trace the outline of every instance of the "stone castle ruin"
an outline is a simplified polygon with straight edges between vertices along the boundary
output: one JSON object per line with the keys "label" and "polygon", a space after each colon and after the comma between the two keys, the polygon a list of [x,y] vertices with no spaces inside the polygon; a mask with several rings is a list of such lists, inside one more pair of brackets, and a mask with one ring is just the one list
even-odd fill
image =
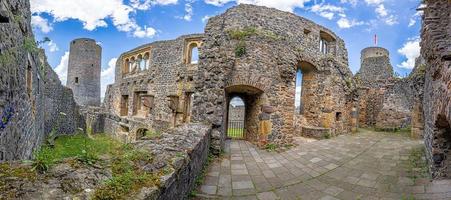
{"label": "stone castle ruin", "polygon": [[68,65],[67,87],[73,90],[75,100],[79,105],[86,106],[100,106],[100,86],[101,64],[101,47],[94,40],[85,38],[73,40],[70,44],[70,51]]}
{"label": "stone castle ruin", "polygon": [[[195,186],[192,177],[200,174],[209,152],[220,154],[224,149],[231,109],[230,102],[236,96],[244,101],[244,128],[243,139],[256,144],[264,139],[267,143],[282,147],[293,144],[293,137],[301,136],[322,139],[355,132],[359,128],[374,128],[384,130],[396,130],[410,127],[414,137],[424,137],[432,175],[437,178],[451,176],[450,139],[451,128],[450,71],[450,47],[445,43],[450,41],[450,4],[445,1],[426,1],[422,38],[422,58],[418,58],[416,67],[408,78],[395,77],[390,63],[388,50],[380,47],[368,47],[361,51],[361,68],[354,77],[348,66],[348,59],[344,41],[330,30],[311,21],[293,14],[270,8],[241,4],[217,16],[210,18],[203,33],[184,35],[172,40],[154,42],[137,47],[121,54],[116,63],[114,84],[108,86],[103,103],[100,103],[100,84],[101,48],[93,39],[83,38],[73,40],[70,45],[67,87],[62,86],[57,76],[47,63],[44,53],[36,46],[30,24],[29,3],[12,0],[0,6],[1,39],[0,46],[0,112],[2,119],[0,126],[0,161],[6,161],[32,158],[33,152],[43,144],[46,137],[55,134],[75,134],[79,129],[92,134],[104,132],[156,155],[154,166],[173,166],[174,170],[154,192],[143,195],[157,199],[179,199]],[[268,134],[261,131],[261,120],[269,120],[270,128]],[[295,102],[296,81],[301,83],[300,102]],[[146,139],[148,133],[161,133],[161,139],[154,141]],[[177,157],[176,151],[188,153],[187,159]],[[14,16],[21,16],[17,23],[10,23]],[[59,197],[67,197],[64,192],[57,193]]]}

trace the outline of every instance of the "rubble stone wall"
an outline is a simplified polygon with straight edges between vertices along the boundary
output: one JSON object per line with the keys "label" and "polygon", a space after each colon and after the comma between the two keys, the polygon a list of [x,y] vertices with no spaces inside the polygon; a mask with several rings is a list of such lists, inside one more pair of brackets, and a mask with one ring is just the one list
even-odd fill
{"label": "rubble stone wall", "polygon": [[[42,51],[37,46],[30,26],[31,16],[29,8],[29,1],[10,0],[10,1],[0,1],[0,14],[3,20],[0,24],[0,118],[2,119],[0,123],[0,161],[22,159],[30,159],[33,152],[39,148],[47,134],[55,127],[59,127],[59,133],[72,133],[77,127],[77,121],[82,120],[77,114],[77,109],[72,96],[72,92],[61,85],[56,75],[47,63]],[[60,111],[66,114],[61,121]]]}
{"label": "rubble stone wall", "polygon": [[451,39],[451,2],[448,0],[425,0],[426,7],[424,9],[423,21],[421,35],[421,55],[425,60],[426,70],[423,105],[422,105],[424,116],[424,136],[427,154],[433,178],[438,178],[451,177],[451,88],[451,46],[449,42]]}
{"label": "rubble stone wall", "polygon": [[[161,131],[186,123],[190,121],[192,96],[194,89],[194,77],[198,68],[197,64],[189,62],[187,57],[192,49],[194,44],[200,47],[203,35],[199,34],[193,34],[180,37],[174,40],[162,41],[155,42],[143,45],[122,54],[118,59],[116,66],[116,79],[114,84],[108,86],[105,96],[104,105],[108,114],[105,120],[105,127],[109,125],[108,130],[111,134],[124,138],[132,139],[136,138],[137,130],[142,129]],[[137,61],[131,64],[127,63],[131,60],[140,58],[144,59],[148,55],[148,61],[141,64]]]}
{"label": "rubble stone wall", "polygon": [[[296,119],[303,117],[299,114],[295,114],[295,78],[296,70],[300,63],[307,63],[314,66],[316,81],[316,95],[306,102],[315,102],[315,107],[303,106],[306,113],[311,109],[315,113],[314,117],[306,117],[306,121],[314,126],[318,126],[335,129],[339,133],[351,130],[350,123],[351,109],[346,109],[352,85],[352,74],[348,67],[347,52],[344,46],[344,42],[329,30],[301,17],[274,9],[242,4],[228,10],[223,14],[210,18],[205,30],[204,44],[201,48],[198,76],[196,80],[196,93],[194,97],[193,117],[197,121],[207,121],[213,124],[214,129],[212,133],[212,146],[217,153],[223,145],[228,104],[231,98],[237,95],[244,98],[246,105],[246,138],[251,141],[255,141],[257,116],[261,105],[267,104],[273,107],[275,112],[271,114],[272,132],[268,137],[269,142],[279,144],[290,143],[294,132]],[[320,39],[329,39],[328,53],[324,55],[320,53],[319,45]],[[245,38],[234,38],[233,32],[245,32]],[[244,45],[245,52],[242,56],[239,51]]]}

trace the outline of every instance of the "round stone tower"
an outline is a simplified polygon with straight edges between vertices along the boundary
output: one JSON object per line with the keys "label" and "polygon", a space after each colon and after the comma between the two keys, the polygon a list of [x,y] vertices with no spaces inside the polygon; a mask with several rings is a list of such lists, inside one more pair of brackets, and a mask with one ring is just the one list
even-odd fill
{"label": "round stone tower", "polygon": [[367,47],[361,51],[361,66],[358,73],[356,74],[356,78],[359,79],[364,86],[373,88],[378,87],[385,83],[389,79],[393,78],[393,69],[390,63],[389,55],[389,51],[387,49],[380,47]]}
{"label": "round stone tower", "polygon": [[71,88],[74,94],[75,101],[80,105],[85,106],[100,106],[100,87],[101,65],[101,47],[97,44],[95,40],[87,38],[79,38],[70,42],[70,51],[68,65],[67,87]]}

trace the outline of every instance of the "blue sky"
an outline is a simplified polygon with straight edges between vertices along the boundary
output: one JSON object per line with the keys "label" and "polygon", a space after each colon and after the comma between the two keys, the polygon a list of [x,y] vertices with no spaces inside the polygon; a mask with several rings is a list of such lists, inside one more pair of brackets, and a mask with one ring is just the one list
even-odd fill
{"label": "blue sky", "polygon": [[375,34],[379,35],[378,46],[386,48],[390,51],[391,62],[396,72],[402,76],[408,74],[413,66],[414,58],[419,55],[419,44],[420,14],[415,9],[420,5],[419,0],[304,0],[57,0],[31,0],[32,23],[36,39],[41,41],[45,36],[49,37],[53,41],[44,45],[49,62],[64,83],[67,70],[67,60],[70,41],[76,38],[85,37],[93,38],[100,43],[103,49],[102,56],[102,96],[106,85],[112,83],[114,78],[114,66],[115,60],[121,53],[143,44],[159,40],[172,39],[184,34],[197,33],[202,33],[208,17],[222,13],[228,8],[241,3],[247,3],[277,8],[307,18],[332,30],[345,41],[351,70],[356,73],[360,66],[360,52],[363,48],[374,45],[373,39]]}

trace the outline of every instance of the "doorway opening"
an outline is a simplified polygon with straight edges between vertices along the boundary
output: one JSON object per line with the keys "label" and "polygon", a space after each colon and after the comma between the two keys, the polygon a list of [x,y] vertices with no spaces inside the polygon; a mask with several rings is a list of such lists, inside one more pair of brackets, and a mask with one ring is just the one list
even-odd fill
{"label": "doorway opening", "polygon": [[443,159],[437,159],[438,161],[440,160],[444,160],[440,163],[434,163],[439,166],[438,167],[443,169],[443,173],[442,173],[438,176],[447,178],[451,177],[451,127],[449,121],[447,120],[445,115],[438,115],[435,125],[436,127],[434,131],[435,133],[436,143],[438,143],[439,148],[443,148],[439,150],[444,152],[443,156],[437,155]]}
{"label": "doorway opening", "polygon": [[[236,139],[245,139],[249,141],[256,142],[258,139],[258,129],[259,119],[258,117],[261,111],[261,107],[264,102],[263,97],[264,92],[260,89],[253,86],[247,85],[234,85],[226,88],[227,108],[227,118],[224,125],[226,128],[226,133],[229,138]],[[240,115],[238,114],[240,120],[237,120],[236,125],[228,122],[236,122],[233,120],[237,119],[232,116],[232,112],[242,113]],[[234,103],[235,107],[232,107]],[[229,130],[231,134],[229,136]],[[240,110],[242,111],[235,111]]]}
{"label": "doorway opening", "polygon": [[228,106],[228,110],[227,137],[235,139],[243,139],[244,137],[244,129],[245,117],[244,119],[245,113],[245,105],[243,100],[239,97],[233,97],[230,101],[229,105]]}

